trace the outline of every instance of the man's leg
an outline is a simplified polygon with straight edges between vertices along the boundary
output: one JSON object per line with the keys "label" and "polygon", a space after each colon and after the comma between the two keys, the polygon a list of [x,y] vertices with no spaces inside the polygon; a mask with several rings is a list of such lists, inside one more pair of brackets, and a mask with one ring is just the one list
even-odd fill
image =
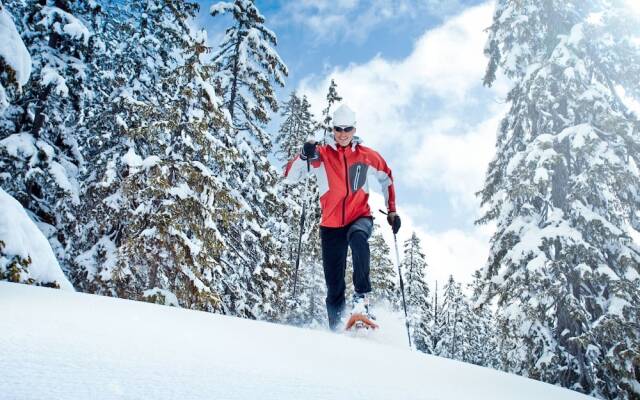
{"label": "man's leg", "polygon": [[348,243],[352,250],[353,262],[353,277],[354,289],[356,294],[363,294],[371,292],[370,275],[370,252],[368,240],[372,232],[373,226],[373,222],[371,218],[360,218],[353,223],[349,228],[347,234]]}
{"label": "man's leg", "polygon": [[346,237],[346,230],[343,228],[329,228],[321,227],[320,232],[322,247],[323,266],[327,292],[326,303],[330,329],[335,330],[340,322],[341,315],[345,306],[345,273],[348,244]]}

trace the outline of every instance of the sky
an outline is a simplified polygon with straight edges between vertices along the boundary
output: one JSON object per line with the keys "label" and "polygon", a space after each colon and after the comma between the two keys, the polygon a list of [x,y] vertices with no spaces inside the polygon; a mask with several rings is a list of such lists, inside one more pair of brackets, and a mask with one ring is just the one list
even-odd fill
{"label": "sky", "polygon": [[[399,214],[404,224],[397,238],[400,246],[414,231],[419,236],[429,265],[427,276],[432,285],[437,280],[441,286],[451,273],[457,281],[469,282],[474,271],[485,265],[493,226],[477,226],[473,223],[483,214],[476,193],[482,188],[487,167],[495,153],[495,140],[498,124],[507,111],[505,99],[510,84],[501,78],[489,89],[481,83],[488,62],[483,51],[494,8],[493,3],[476,0],[384,0],[370,1],[348,0],[301,0],[293,2],[268,0],[255,3],[266,18],[266,24],[278,37],[277,51],[290,69],[286,87],[277,90],[282,102],[294,90],[309,97],[316,117],[320,115],[331,79],[335,79],[339,95],[357,113],[357,135],[384,157],[393,171]],[[207,13],[212,2],[202,1],[196,25],[207,30],[211,45],[220,43],[221,34],[231,21],[229,17],[212,17]],[[380,196],[372,196],[372,209],[376,210],[383,205]],[[269,128],[276,132],[280,116],[275,115]],[[385,229],[385,236],[393,250],[393,236]]]}

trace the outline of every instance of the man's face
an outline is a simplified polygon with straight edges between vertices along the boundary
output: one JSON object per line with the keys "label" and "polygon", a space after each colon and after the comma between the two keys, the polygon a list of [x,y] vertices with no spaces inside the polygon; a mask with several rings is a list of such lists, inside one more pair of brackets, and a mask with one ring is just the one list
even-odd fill
{"label": "man's face", "polygon": [[335,140],[337,144],[344,147],[350,144],[356,131],[355,127],[348,127],[338,126],[333,128]]}

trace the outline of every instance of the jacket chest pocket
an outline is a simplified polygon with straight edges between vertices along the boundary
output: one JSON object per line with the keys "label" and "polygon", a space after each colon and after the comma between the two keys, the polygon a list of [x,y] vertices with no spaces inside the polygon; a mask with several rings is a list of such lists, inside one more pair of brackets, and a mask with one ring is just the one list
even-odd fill
{"label": "jacket chest pocket", "polygon": [[350,191],[355,192],[364,186],[366,182],[367,177],[368,165],[361,163],[356,163],[349,166],[348,171],[348,179]]}

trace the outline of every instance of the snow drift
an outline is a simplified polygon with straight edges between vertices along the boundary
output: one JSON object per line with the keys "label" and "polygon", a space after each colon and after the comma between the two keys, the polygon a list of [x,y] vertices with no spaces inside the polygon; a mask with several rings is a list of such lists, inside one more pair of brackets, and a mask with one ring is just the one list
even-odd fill
{"label": "snow drift", "polygon": [[4,282],[0,282],[0,377],[1,397],[11,399],[247,399],[514,399],[545,399],[564,400],[589,398],[576,392],[492,370],[410,351],[351,337],[144,303]]}
{"label": "snow drift", "polygon": [[[65,290],[74,290],[72,285],[64,275],[58,263],[49,243],[43,234],[29,217],[19,202],[0,187],[0,280],[2,275],[11,273],[10,268],[18,268],[19,282],[31,282],[41,285],[53,285]],[[27,265],[20,265],[21,261]]]}

